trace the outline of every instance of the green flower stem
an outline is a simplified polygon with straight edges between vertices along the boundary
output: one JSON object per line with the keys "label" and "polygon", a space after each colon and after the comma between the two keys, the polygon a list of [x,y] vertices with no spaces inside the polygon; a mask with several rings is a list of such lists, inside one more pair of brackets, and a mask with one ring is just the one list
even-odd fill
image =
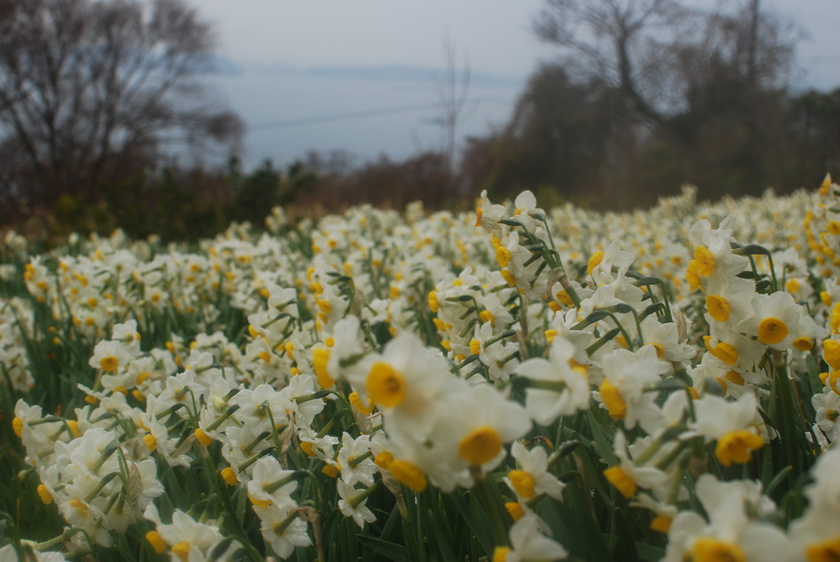
{"label": "green flower stem", "polygon": [[238,472],[242,472],[255,463],[260,458],[271,452],[272,449],[270,447],[256,454],[249,458],[244,462],[237,467]]}
{"label": "green flower stem", "polygon": [[552,467],[557,462],[569,454],[582,443],[577,440],[571,440],[564,443],[553,452],[547,459],[547,466]]}
{"label": "green flower stem", "polygon": [[123,512],[125,501],[125,495],[122,491],[116,495],[111,497],[103,512],[106,516],[116,504],[116,513],[120,514],[124,513]]}
{"label": "green flower stem", "polygon": [[269,484],[264,487],[264,491],[271,494],[293,481],[299,476],[296,472]]}
{"label": "green flower stem", "polygon": [[672,505],[676,504],[681,482],[691,456],[687,455],[681,459],[677,469],[675,472],[674,476],[666,501],[667,504]]}
{"label": "green flower stem", "polygon": [[291,318],[291,314],[283,312],[277,315],[261,325],[261,328],[267,328],[278,321],[282,319],[287,317]]}
{"label": "green flower stem", "polygon": [[218,418],[213,422],[206,428],[206,432],[211,432],[215,430],[234,413],[241,407],[239,404],[235,404],[230,407]]}
{"label": "green flower stem", "polygon": [[591,357],[594,353],[609,341],[613,339],[621,332],[621,328],[614,328],[606,333],[598,340],[586,348],[587,355]]}
{"label": "green flower stem", "polygon": [[278,435],[276,423],[273,417],[270,406],[269,407],[267,401],[263,403],[266,408],[270,421],[271,425],[271,429],[270,430],[272,439],[274,443],[278,455],[283,449]]}
{"label": "green flower stem", "polygon": [[627,344],[629,350],[634,352],[634,343],[630,337],[628,333],[623,326],[617,319],[612,311],[606,310],[607,315],[612,319],[616,326],[621,332]]}
{"label": "green flower stem", "polygon": [[294,398],[295,402],[299,404],[314,400],[321,399],[330,394],[335,392],[331,390],[322,390],[306,395],[299,396]]}
{"label": "green flower stem", "polygon": [[379,486],[381,481],[377,480],[374,484],[359,494],[353,497],[349,502],[350,506],[355,510],[360,505],[371,495],[377,490]]}
{"label": "green flower stem", "polygon": [[513,330],[507,330],[503,332],[503,333],[496,337],[488,340],[485,343],[485,348],[497,342],[511,337],[517,333]]}
{"label": "green flower stem", "polygon": [[656,463],[656,468],[657,468],[663,471],[667,471],[671,464],[680,457],[680,456],[689,445],[689,441],[681,441],[676,448],[663,458],[663,459]]}
{"label": "green flower stem", "polygon": [[354,468],[362,462],[367,459],[373,457],[373,452],[369,450],[364,454],[357,457],[352,457],[348,463],[350,468]]}
{"label": "green flower stem", "polygon": [[453,369],[454,371],[458,371],[465,366],[471,363],[480,359],[480,355],[471,355],[465,359],[460,363],[454,366]]}
{"label": "green flower stem", "polygon": [[250,454],[253,449],[260,443],[264,441],[270,434],[270,431],[267,430],[262,432],[251,442],[247,444],[245,448],[242,449],[245,454]]}
{"label": "green flower stem", "polygon": [[36,551],[44,551],[63,542],[79,532],[82,529],[74,528],[69,528],[60,535],[52,539],[40,543],[36,543],[33,547]]}
{"label": "green flower stem", "polygon": [[557,380],[529,379],[528,383],[526,387],[531,389],[542,390],[558,393],[558,394],[563,392],[568,388],[568,384],[566,382]]}
{"label": "green flower stem", "polygon": [[638,458],[634,459],[634,464],[641,466],[645,464],[661,449],[664,444],[663,439],[655,439],[643,452]]}
{"label": "green flower stem", "polygon": [[[41,419],[31,421],[26,424],[32,427],[48,423],[62,423],[67,421],[63,418],[56,416],[48,416]],[[100,420],[98,417],[96,421]]]}
{"label": "green flower stem", "polygon": [[91,472],[95,475],[97,475],[99,471],[107,460],[119,447],[119,443],[111,443],[102,453],[100,457],[91,469]]}
{"label": "green flower stem", "polygon": [[[508,537],[501,518],[499,508],[499,504],[496,497],[498,493],[491,489],[490,481],[483,477],[477,478],[473,475],[476,481],[475,490],[488,516],[494,540],[496,546],[509,546]],[[471,472],[480,473],[480,467],[471,467]]]}
{"label": "green flower stem", "polygon": [[98,484],[84,499],[86,503],[90,503],[104,488],[107,485],[116,477],[120,474],[118,472],[108,473],[105,477],[104,476]]}
{"label": "green flower stem", "polygon": [[[781,415],[781,442],[785,449],[785,457],[787,462],[796,467],[796,474],[801,474],[804,468],[801,455],[796,446],[796,436],[794,404],[794,400],[784,352],[771,351],[773,377],[771,385],[771,395],[778,406],[776,413]],[[794,483],[792,474],[789,482]],[[778,416],[773,416],[773,420],[778,420]]]}
{"label": "green flower stem", "polygon": [[316,435],[316,437],[320,438],[325,436],[332,428],[336,422],[336,418],[340,413],[339,411],[336,416],[332,417]]}
{"label": "green flower stem", "polygon": [[503,366],[512,360],[516,358],[519,358],[520,354],[520,351],[516,351],[506,357],[502,360],[501,361],[497,361],[497,366],[501,367],[502,366]]}
{"label": "green flower stem", "polygon": [[160,420],[169,416],[173,414],[178,410],[182,408],[186,408],[186,405],[182,403],[176,403],[167,409],[161,412],[156,415],[156,419]]}
{"label": "green flower stem", "polygon": [[314,507],[319,513],[321,512],[322,500],[319,480],[313,472],[309,470],[297,470],[294,475],[308,478],[311,482],[314,495]]}
{"label": "green flower stem", "polygon": [[284,519],[284,520],[276,524],[272,527],[272,531],[277,535],[281,535],[290,524],[297,518],[297,512],[293,512]]}

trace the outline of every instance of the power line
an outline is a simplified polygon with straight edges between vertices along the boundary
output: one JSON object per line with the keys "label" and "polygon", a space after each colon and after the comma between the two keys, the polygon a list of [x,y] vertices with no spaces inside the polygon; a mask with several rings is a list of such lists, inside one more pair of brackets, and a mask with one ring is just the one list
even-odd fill
{"label": "power line", "polygon": [[348,120],[398,113],[404,113],[435,108],[440,104],[423,104],[421,105],[405,106],[374,110],[316,116],[276,121],[252,125],[247,126],[249,132],[283,128],[306,125],[320,124]]}
{"label": "power line", "polygon": [[[315,116],[253,124],[248,125],[248,132],[254,132],[299,126],[322,124],[377,116],[410,112],[440,108],[440,103],[429,103],[406,106],[402,106],[373,110]],[[482,101],[510,105],[512,102],[498,98],[474,98],[470,101],[477,103]]]}

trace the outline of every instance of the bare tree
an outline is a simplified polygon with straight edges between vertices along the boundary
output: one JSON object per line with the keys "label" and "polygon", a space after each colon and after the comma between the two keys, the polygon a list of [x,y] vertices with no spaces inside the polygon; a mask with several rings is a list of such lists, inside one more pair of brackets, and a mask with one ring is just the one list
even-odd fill
{"label": "bare tree", "polygon": [[596,78],[620,90],[640,116],[676,141],[686,143],[684,122],[672,118],[692,111],[694,104],[711,89],[725,83],[731,94],[754,95],[783,84],[791,67],[793,50],[798,37],[792,24],[761,9],[760,0],[749,0],[732,14],[720,12],[707,13],[686,7],[677,0],[546,0],[547,6],[533,25],[538,36],[563,48],[569,57],[570,65],[587,78]]}
{"label": "bare tree", "polygon": [[674,41],[679,28],[678,23],[686,19],[687,13],[676,0],[547,0],[547,6],[535,22],[535,29],[539,37],[565,49],[575,58],[577,70],[591,76],[596,76],[603,82],[621,90],[639,113],[657,124],[665,121],[663,109],[654,102],[659,88],[651,70],[658,66],[653,62],[667,56],[667,45]]}
{"label": "bare tree", "polygon": [[45,205],[54,202],[62,193],[81,194],[95,198],[100,182],[123,179],[156,159],[162,141],[175,138],[192,145],[208,142],[232,142],[241,137],[242,125],[237,116],[206,103],[196,76],[209,69],[215,39],[211,27],[181,0],[156,0],[150,5],[139,0],[0,0],[0,153],[14,172],[4,177],[3,194],[6,200],[27,197]]}
{"label": "bare tree", "polygon": [[457,127],[463,116],[463,112],[468,96],[470,80],[470,63],[466,61],[462,70],[458,72],[454,44],[448,39],[443,47],[446,60],[446,74],[441,78],[436,79],[435,84],[440,105],[440,115],[436,120],[440,124],[443,137],[443,151],[449,172],[453,172],[456,150],[456,135]]}

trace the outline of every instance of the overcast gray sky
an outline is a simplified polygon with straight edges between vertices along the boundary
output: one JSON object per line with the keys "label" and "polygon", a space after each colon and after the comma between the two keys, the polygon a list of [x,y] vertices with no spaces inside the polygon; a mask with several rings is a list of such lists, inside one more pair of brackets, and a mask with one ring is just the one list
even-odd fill
{"label": "overcast gray sky", "polygon": [[[366,160],[385,152],[394,158],[405,158],[420,149],[439,148],[442,131],[434,120],[438,116],[435,80],[440,81],[445,63],[444,45],[450,40],[460,69],[468,61],[471,71],[470,100],[459,128],[459,136],[485,134],[491,126],[504,124],[527,77],[541,61],[553,58],[557,50],[536,40],[531,24],[545,3],[539,0],[190,0],[204,18],[214,23],[219,37],[219,54],[236,65],[238,72],[213,77],[212,83],[235,111],[239,112],[252,127],[246,139],[245,163],[252,165],[267,157],[282,165],[310,150],[347,150]],[[795,20],[809,36],[799,44],[800,86],[829,89],[840,85],[840,0],[765,0],[763,5]],[[714,0],[693,0],[691,4],[712,8],[718,3]],[[732,0],[719,2],[732,6]],[[342,77],[336,69],[346,70]]]}

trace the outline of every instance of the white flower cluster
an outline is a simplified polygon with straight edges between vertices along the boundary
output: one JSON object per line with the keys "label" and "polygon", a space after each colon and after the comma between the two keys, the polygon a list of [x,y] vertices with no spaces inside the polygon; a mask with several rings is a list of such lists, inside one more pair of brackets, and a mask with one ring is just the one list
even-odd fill
{"label": "white flower cluster", "polygon": [[[646,214],[598,215],[567,207],[543,211],[529,191],[502,206],[482,194],[476,213],[425,215],[418,205],[405,217],[367,207],[293,226],[279,209],[270,217],[271,234],[253,235],[244,227],[233,228],[193,252],[129,243],[118,236],[89,242],[80,252],[30,257],[21,276],[31,299],[4,299],[0,305],[0,360],[9,391],[19,394],[13,426],[41,483],[41,500],[55,504],[67,527],[65,538],[76,548],[108,547],[132,526],[143,529],[148,548],[177,560],[233,559],[249,547],[245,519],[252,520],[268,551],[287,559],[298,549],[323,549],[322,527],[333,509],[362,529],[381,523],[376,498],[387,493],[406,518],[406,494],[470,492],[505,536],[497,537],[493,560],[559,559],[568,555],[549,519],[545,504],[564,500],[569,485],[598,480],[585,489],[638,511],[666,541],[665,560],[827,560],[840,552],[840,534],[828,523],[840,513],[831,473],[838,463],[832,445],[840,435],[840,288],[835,271],[840,250],[840,188],[828,182],[819,194],[697,205],[691,189]],[[90,348],[79,369],[62,374],[83,397],[74,412],[48,414],[26,394],[45,380],[22,351],[36,343],[61,358]],[[807,504],[784,528],[770,521],[782,509],[757,482],[780,456],[812,477]],[[193,476],[204,499],[192,506],[164,501]],[[779,232],[777,224],[799,224],[810,207],[802,234]],[[783,470],[774,485],[791,485]],[[599,473],[584,474],[587,461]]]}

